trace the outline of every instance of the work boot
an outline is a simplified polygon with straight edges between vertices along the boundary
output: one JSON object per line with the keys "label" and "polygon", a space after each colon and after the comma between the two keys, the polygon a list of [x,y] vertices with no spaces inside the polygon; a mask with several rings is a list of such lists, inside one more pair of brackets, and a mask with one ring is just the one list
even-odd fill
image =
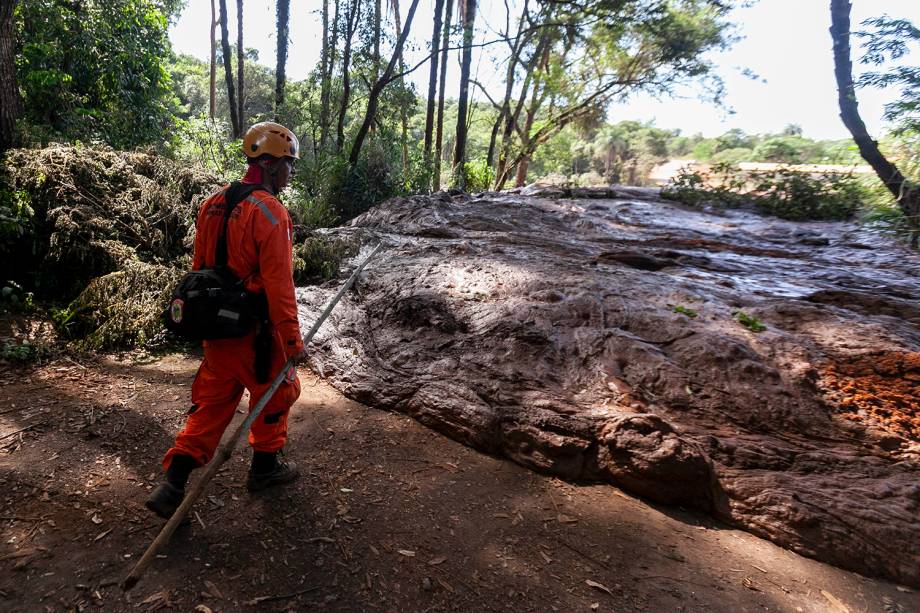
{"label": "work boot", "polygon": [[267,470],[257,472],[254,470],[255,466],[250,469],[247,481],[247,489],[251,492],[255,492],[260,491],[272,486],[291,482],[299,477],[299,472],[294,462],[275,458],[274,467]]}
{"label": "work boot", "polygon": [[145,503],[146,507],[164,519],[168,519],[172,516],[183,500],[185,495],[185,490],[176,487],[168,482],[164,482],[157,486],[151,493]]}

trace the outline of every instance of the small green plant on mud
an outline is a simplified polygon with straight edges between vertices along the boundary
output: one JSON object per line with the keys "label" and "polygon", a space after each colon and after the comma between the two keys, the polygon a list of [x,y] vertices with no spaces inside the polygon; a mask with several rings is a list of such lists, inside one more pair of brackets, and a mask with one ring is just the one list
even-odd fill
{"label": "small green plant on mud", "polygon": [[758,333],[767,330],[767,326],[757,317],[748,314],[743,311],[735,311],[733,314],[737,321],[752,332]]}
{"label": "small green plant on mud", "polygon": [[691,318],[695,318],[699,315],[697,312],[689,308],[685,307],[681,305],[677,305],[673,307],[673,311],[684,315]]}
{"label": "small green plant on mud", "polygon": [[39,357],[41,352],[38,347],[25,340],[19,343],[12,339],[4,339],[0,345],[0,360],[13,363],[26,363],[34,361]]}

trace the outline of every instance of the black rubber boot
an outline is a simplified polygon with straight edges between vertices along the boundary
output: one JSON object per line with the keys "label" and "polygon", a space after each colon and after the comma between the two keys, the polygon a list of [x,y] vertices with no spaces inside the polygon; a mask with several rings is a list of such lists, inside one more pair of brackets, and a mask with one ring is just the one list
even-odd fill
{"label": "black rubber boot", "polygon": [[286,461],[278,458],[278,453],[255,452],[247,481],[247,489],[252,492],[260,491],[272,486],[291,482],[299,477],[299,473],[295,463],[291,461]]}
{"label": "black rubber boot", "polygon": [[170,518],[174,513],[184,498],[185,490],[176,487],[168,482],[164,482],[157,486],[151,493],[145,503],[146,507],[164,519]]}
{"label": "black rubber boot", "polygon": [[185,486],[193,469],[197,468],[197,462],[190,456],[178,454],[173,456],[166,474],[166,482],[159,485],[153,490],[145,503],[146,507],[161,517],[167,518],[171,517],[184,498],[185,492]]}

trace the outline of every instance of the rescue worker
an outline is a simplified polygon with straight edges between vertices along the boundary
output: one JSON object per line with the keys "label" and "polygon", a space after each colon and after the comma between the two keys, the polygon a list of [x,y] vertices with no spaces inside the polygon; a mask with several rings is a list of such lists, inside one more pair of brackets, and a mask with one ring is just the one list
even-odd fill
{"label": "rescue worker", "polygon": [[[167,479],[153,490],[146,502],[148,508],[166,519],[181,505],[190,472],[211,460],[224,431],[231,421],[245,388],[250,391],[250,409],[256,404],[289,357],[303,358],[303,344],[299,326],[292,271],[292,219],[276,195],[289,184],[298,154],[298,141],[291,131],[276,123],[265,122],[252,125],[243,138],[243,150],[248,159],[248,170],[240,183],[234,183],[208,198],[202,205],[198,215],[192,267],[196,270],[215,265],[215,253],[224,222],[225,201],[230,198],[238,200],[230,190],[258,187],[238,203],[227,222],[227,265],[252,293],[265,296],[267,303],[267,322],[244,337],[204,341],[204,356],[191,390],[192,405],[185,425],[162,461]],[[251,492],[291,481],[299,477],[295,464],[278,457],[286,441],[288,411],[300,394],[300,383],[292,367],[284,381],[252,425],[248,439],[254,452],[246,486]],[[257,372],[257,360],[261,360],[261,372]]]}

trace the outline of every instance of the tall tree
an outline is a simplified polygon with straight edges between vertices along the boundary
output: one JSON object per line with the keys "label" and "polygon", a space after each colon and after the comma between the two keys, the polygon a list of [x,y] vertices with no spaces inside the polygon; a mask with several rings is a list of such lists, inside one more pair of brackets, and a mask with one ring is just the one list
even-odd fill
{"label": "tall tree", "polygon": [[342,94],[338,116],[336,135],[336,153],[342,150],[344,138],[344,124],[350,97],[350,65],[352,54],[352,40],[359,24],[360,12],[360,0],[350,0],[347,13],[346,29],[344,43],[342,84]]}
{"label": "tall tree", "polygon": [[393,74],[398,58],[401,54],[412,23],[419,0],[412,0],[406,19],[405,24],[396,42],[394,52],[382,76],[373,85],[368,95],[367,108],[364,119],[353,144],[349,156],[349,164],[352,168],[356,166],[366,137],[371,125],[375,119],[381,93],[386,86],[396,78]]}
{"label": "tall tree", "polygon": [[432,191],[436,192],[440,191],[440,178],[443,141],[444,96],[448,53],[450,38],[450,31],[453,1],[449,0],[445,3],[445,15],[443,27],[443,36],[441,48],[438,105],[436,126],[435,149],[434,164],[432,182]]}
{"label": "tall tree", "polygon": [[234,138],[238,138],[240,134],[240,124],[236,99],[234,89],[234,83],[232,65],[232,55],[229,40],[227,21],[227,11],[226,0],[219,0],[220,14],[221,39],[223,58],[223,63],[225,71],[225,78],[229,101],[232,135]]}
{"label": "tall tree", "polygon": [[442,15],[444,0],[436,0],[434,12],[434,24],[431,42],[431,53],[428,98],[426,113],[424,144],[424,157],[426,168],[430,165],[431,148],[432,144],[434,115],[435,110],[439,55],[442,21]]}
{"label": "tall tree", "polygon": [[920,187],[906,179],[897,166],[888,160],[879,149],[878,144],[870,135],[859,113],[852,75],[852,63],[850,53],[850,18],[851,4],[849,0],[831,0],[830,4],[832,23],[830,31],[833,42],[835,73],[838,89],[838,98],[841,119],[851,134],[858,147],[861,156],[873,169],[878,177],[897,201],[903,213],[911,225],[911,246],[917,249],[920,238]]}
{"label": "tall tree", "polygon": [[325,118],[328,116],[329,106],[330,89],[331,85],[327,66],[330,62],[329,29],[329,0],[323,0],[322,16],[323,32],[321,56],[320,81],[320,135],[319,142],[321,151],[325,150],[327,135],[327,128],[328,124]]}
{"label": "tall tree", "polygon": [[243,36],[243,0],[237,0],[238,33],[237,40],[237,90],[238,112],[238,121],[239,123],[237,137],[241,136],[246,124],[244,110],[244,59]]}
{"label": "tall tree", "polygon": [[458,112],[455,147],[452,172],[452,183],[461,189],[466,189],[464,165],[466,160],[466,151],[468,123],[468,106],[470,74],[474,23],[476,10],[476,0],[461,0],[460,22],[463,26],[463,47],[462,51],[460,89],[458,103]]}
{"label": "tall tree", "polygon": [[[406,105],[400,103],[399,108],[401,127],[402,161],[403,175],[408,177],[409,171],[408,130],[408,118]],[[399,6],[399,0],[392,0],[391,3],[394,13],[396,31],[397,39],[402,30]],[[401,90],[404,85],[404,81],[403,74],[405,70],[403,56],[402,46],[398,46],[398,60],[399,82]]]}
{"label": "tall tree", "polygon": [[283,104],[284,100],[284,93],[286,77],[285,73],[288,50],[289,38],[289,14],[290,0],[277,0],[276,10],[277,24],[277,50],[276,73],[275,102],[274,115],[277,120],[279,110]]}
{"label": "tall tree", "polygon": [[18,114],[19,102],[18,86],[16,81],[13,36],[13,15],[17,0],[0,0],[0,153],[12,145],[14,141],[16,119]]}
{"label": "tall tree", "polygon": [[213,121],[215,117],[216,97],[216,29],[218,25],[216,10],[215,0],[211,0],[210,49],[209,99],[209,118]]}

